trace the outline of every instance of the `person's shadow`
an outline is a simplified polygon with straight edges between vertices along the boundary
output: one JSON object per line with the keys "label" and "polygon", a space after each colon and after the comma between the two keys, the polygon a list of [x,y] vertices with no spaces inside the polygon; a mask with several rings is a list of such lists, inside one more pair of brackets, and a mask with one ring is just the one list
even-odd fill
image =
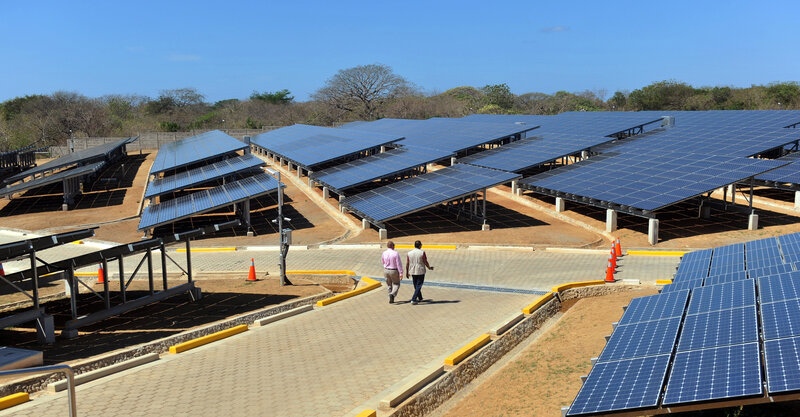
{"label": "person's shadow", "polygon": [[[440,300],[424,299],[423,301],[419,301],[417,305],[436,304],[460,303],[460,300]],[[399,301],[394,304],[410,304],[411,302],[410,300],[406,300],[404,301]]]}

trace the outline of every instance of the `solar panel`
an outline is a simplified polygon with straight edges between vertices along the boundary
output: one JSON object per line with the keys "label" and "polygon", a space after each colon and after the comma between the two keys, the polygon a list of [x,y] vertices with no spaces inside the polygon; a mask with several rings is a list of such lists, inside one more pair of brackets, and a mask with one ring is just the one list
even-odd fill
{"label": "solar panel", "polygon": [[678,343],[678,352],[685,351],[758,341],[758,326],[757,315],[755,305],[744,307],[704,313],[687,315],[681,331],[681,336]]}
{"label": "solar panel", "polygon": [[162,144],[160,147],[150,171],[151,175],[178,168],[247,149],[248,145],[218,130],[214,130],[173,142]]}
{"label": "solar panel", "polygon": [[0,188],[0,196],[10,195],[50,184],[59,182],[68,179],[90,174],[99,171],[106,163],[103,161],[73,168],[50,175],[12,185],[4,188]]}
{"label": "solar panel", "polygon": [[753,280],[741,280],[732,282],[696,288],[692,293],[687,312],[689,315],[746,306],[755,305],[756,299],[755,284]]}
{"label": "solar panel", "polygon": [[767,382],[767,389],[770,394],[800,390],[800,337],[789,338],[774,340],[769,340],[764,342]]}
{"label": "solar panel", "polygon": [[668,380],[662,404],[665,405],[757,395],[762,394],[760,357],[758,343],[748,343],[728,346],[682,352],[676,354]]}
{"label": "solar panel", "polygon": [[670,355],[660,355],[629,360],[598,363],[594,366],[572,404],[567,414],[571,416],[620,410],[625,410],[656,406],[669,362]]}
{"label": "solar panel", "polygon": [[445,151],[410,148],[397,148],[318,171],[311,174],[314,180],[323,184],[338,192],[382,178],[388,178],[399,173],[449,157],[453,154]]}
{"label": "solar panel", "polygon": [[[782,235],[777,237],[781,251],[781,252],[786,260],[786,262],[796,262],[800,260],[796,258],[798,254],[800,254],[800,233],[793,233],[795,234]],[[789,260],[794,257],[791,255],[794,255],[795,259]]]}
{"label": "solar panel", "polygon": [[39,165],[21,173],[9,177],[5,179],[5,183],[12,183],[37,174],[62,168],[72,165],[86,164],[104,159],[124,146],[135,141],[138,137],[131,137],[100,145],[83,150],[73,152],[69,154]]}
{"label": "solar panel", "polygon": [[526,125],[510,123],[486,123],[460,119],[435,118],[424,120],[390,119],[383,119],[371,122],[362,123],[351,127],[351,129],[372,132],[390,133],[406,137],[400,144],[406,147],[422,149],[435,149],[449,153],[456,153],[513,136],[520,136],[524,133],[537,127],[534,125]]}
{"label": "solar panel", "polygon": [[744,270],[745,268],[745,247],[743,243],[739,243],[715,248],[713,254],[711,266],[709,271],[709,275],[717,275]]}
{"label": "solar panel", "polygon": [[740,271],[730,272],[712,276],[706,277],[704,282],[704,286],[709,286],[748,279],[747,271],[742,270]]}
{"label": "solar panel", "polygon": [[609,202],[646,211],[653,211],[739,181],[785,164],[780,161],[680,152],[670,152],[659,150],[659,152],[633,153],[609,153],[596,156],[580,162],[526,178],[519,185],[534,192],[570,196],[574,200],[586,202]]}
{"label": "solar panel", "polygon": [[277,190],[279,183],[270,174],[262,173],[242,180],[232,182],[207,190],[203,190],[195,193],[184,195],[175,199],[148,206],[142,212],[138,230],[142,230],[152,228],[188,217],[200,214],[250,198],[271,193]]}
{"label": "solar panel", "polygon": [[684,254],[682,257],[676,273],[673,279],[673,282],[677,282],[685,280],[703,278],[707,276],[711,261],[713,250],[711,249],[705,249]]}
{"label": "solar panel", "polygon": [[800,299],[792,299],[788,300],[761,304],[761,311],[762,329],[765,340],[775,339],[796,336],[800,336]]}
{"label": "solar panel", "polygon": [[674,347],[681,321],[680,316],[666,319],[636,323],[617,327],[600,355],[598,361],[602,362],[671,353]]}
{"label": "solar panel", "polygon": [[150,198],[161,195],[188,188],[210,181],[216,180],[235,173],[253,169],[265,165],[265,162],[251,154],[245,154],[187,171],[174,175],[156,179],[149,183],[145,194],[145,198]]}
{"label": "solar panel", "polygon": [[689,294],[687,290],[636,298],[631,301],[619,322],[619,326],[661,319],[682,316],[685,309]]}
{"label": "solar panel", "polygon": [[800,298],[800,272],[795,271],[779,274],[760,277],[758,283],[760,300],[762,304],[791,299]]}
{"label": "solar panel", "polygon": [[778,264],[770,266],[755,269],[748,269],[747,272],[750,279],[757,279],[761,277],[779,274],[794,271],[793,265],[789,264]]}
{"label": "solar panel", "polygon": [[487,115],[477,114],[464,117],[462,120],[496,123],[522,123],[534,126],[539,124],[540,128],[536,131],[570,134],[568,133],[608,136],[627,131],[631,129],[660,122],[664,116],[651,113],[635,112],[565,112],[554,116],[534,115]]}
{"label": "solar panel", "polygon": [[396,183],[391,184],[345,198],[341,204],[362,217],[374,222],[380,223],[395,218],[477,192],[485,188],[489,188],[519,178],[519,175],[465,164],[458,164],[428,173]]}

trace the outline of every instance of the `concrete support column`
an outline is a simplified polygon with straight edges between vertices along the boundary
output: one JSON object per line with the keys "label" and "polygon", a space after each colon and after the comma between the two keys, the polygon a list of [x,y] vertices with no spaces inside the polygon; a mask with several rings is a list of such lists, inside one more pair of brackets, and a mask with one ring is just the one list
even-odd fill
{"label": "concrete support column", "polygon": [[758,228],[758,215],[754,213],[751,213],[749,217],[748,224],[748,230],[757,230]]}
{"label": "concrete support column", "polygon": [[555,210],[558,214],[565,211],[565,201],[560,197],[556,197],[555,202]]}
{"label": "concrete support column", "polygon": [[298,178],[301,177],[302,173],[302,168],[299,166],[297,166],[297,176]]}
{"label": "concrete support column", "polygon": [[659,220],[654,218],[649,219],[648,232],[648,243],[651,245],[656,245],[658,241]]}
{"label": "concrete support column", "polygon": [[581,151],[581,160],[584,160],[589,158],[589,152],[585,150],[583,151]]}
{"label": "concrete support column", "polygon": [[617,230],[617,212],[611,209],[607,209],[606,224],[606,232],[610,233]]}
{"label": "concrete support column", "polygon": [[328,187],[323,186],[322,191],[322,193],[323,199],[327,200],[329,197],[329,191]]}
{"label": "concrete support column", "polygon": [[341,194],[339,196],[339,202],[342,202],[345,198],[345,196]]}
{"label": "concrete support column", "polygon": [[380,153],[382,153],[386,152],[386,146],[383,146],[383,144],[380,148]]}
{"label": "concrete support column", "polygon": [[728,191],[731,196],[731,203],[735,205],[736,193],[735,185],[734,184],[730,184],[728,187]]}
{"label": "concrete support column", "polygon": [[307,181],[310,188],[313,188],[316,184],[316,183],[311,177],[311,171],[308,171]]}
{"label": "concrete support column", "polygon": [[700,207],[700,217],[704,219],[709,219],[710,217],[710,213],[711,207],[707,205],[704,205]]}
{"label": "concrete support column", "polygon": [[386,229],[379,229],[379,240],[386,240],[388,237],[388,233]]}
{"label": "concrete support column", "polygon": [[362,229],[365,230],[370,228],[370,225],[367,219],[362,219]]}
{"label": "concrete support column", "polygon": [[284,158],[280,157],[282,158],[279,158],[279,165],[281,168],[284,164]]}
{"label": "concrete support column", "polygon": [[518,181],[516,180],[512,180],[511,185],[511,190],[512,194],[517,195],[519,187],[518,186]]}
{"label": "concrete support column", "polygon": [[482,225],[482,231],[487,231],[491,230],[490,224],[484,223]]}
{"label": "concrete support column", "polygon": [[800,191],[796,191],[795,194],[794,206],[794,210],[799,211],[800,211]]}
{"label": "concrete support column", "polygon": [[346,207],[340,204],[339,207],[341,213],[346,214],[347,212],[346,208],[344,208]]}
{"label": "concrete support column", "polygon": [[455,157],[451,157],[451,165],[457,164],[456,163],[457,158]]}

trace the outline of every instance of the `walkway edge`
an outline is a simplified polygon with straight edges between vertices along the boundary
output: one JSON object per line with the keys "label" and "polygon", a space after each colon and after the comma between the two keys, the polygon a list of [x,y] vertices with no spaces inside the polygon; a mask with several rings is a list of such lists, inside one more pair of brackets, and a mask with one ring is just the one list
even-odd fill
{"label": "walkway edge", "polygon": [[491,338],[489,334],[483,334],[458,350],[454,353],[447,357],[444,361],[445,366],[454,366],[458,364],[470,355],[491,341]]}
{"label": "walkway edge", "polygon": [[682,256],[690,251],[665,251],[643,250],[629,250],[625,253],[628,255],[635,256]]}
{"label": "walkway edge", "polygon": [[367,292],[380,287],[381,283],[370,278],[365,276],[360,279],[368,284],[368,285],[348,292],[337,295],[333,297],[318,301],[317,301],[316,305],[319,307],[323,307],[348,298]]}
{"label": "walkway edge", "polygon": [[174,354],[180,353],[229,337],[241,333],[249,329],[248,325],[243,324],[208,335],[172,346],[169,349],[169,353]]}
{"label": "walkway edge", "polygon": [[11,395],[0,398],[0,410],[2,410],[20,404],[30,401],[29,394],[27,393],[16,393]]}
{"label": "walkway edge", "polygon": [[[159,353],[151,353],[146,355],[138,357],[125,361],[76,376],[74,380],[76,386],[119,372],[126,370],[155,361],[159,359]],[[47,390],[51,392],[59,392],[67,389],[67,380],[62,380],[47,385]]]}

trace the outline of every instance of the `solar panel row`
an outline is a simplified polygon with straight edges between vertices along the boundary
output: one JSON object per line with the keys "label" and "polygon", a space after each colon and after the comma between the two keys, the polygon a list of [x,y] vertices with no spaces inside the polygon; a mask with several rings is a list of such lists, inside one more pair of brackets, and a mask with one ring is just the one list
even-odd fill
{"label": "solar panel row", "polygon": [[10,195],[50,184],[59,182],[64,180],[94,173],[101,169],[105,165],[104,161],[76,167],[69,169],[50,175],[8,186],[4,188],[0,188],[0,196]]}
{"label": "solar panel row", "polygon": [[197,163],[247,149],[248,145],[218,130],[214,130],[173,142],[162,144],[149,173],[152,175]]}
{"label": "solar panel row", "polygon": [[145,194],[145,198],[150,198],[195,186],[206,182],[215,180],[240,172],[257,168],[266,164],[262,160],[250,154],[246,154],[224,160],[166,177],[156,179],[149,183]]}

